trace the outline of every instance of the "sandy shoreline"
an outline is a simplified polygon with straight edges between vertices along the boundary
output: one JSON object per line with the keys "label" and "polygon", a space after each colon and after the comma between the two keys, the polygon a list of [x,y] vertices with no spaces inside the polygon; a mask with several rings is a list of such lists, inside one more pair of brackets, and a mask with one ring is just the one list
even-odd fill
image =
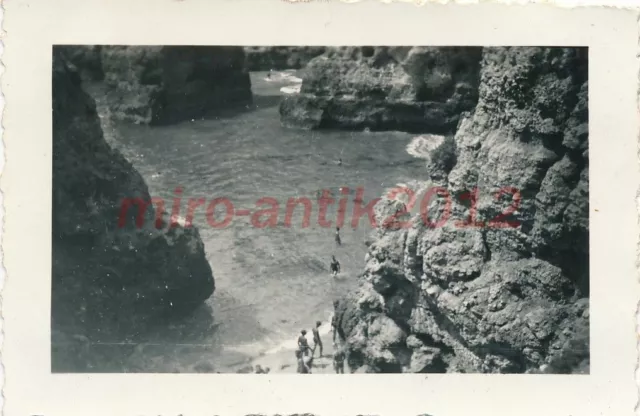
{"label": "sandy shoreline", "polygon": [[[239,368],[235,367],[224,372],[243,373],[250,373],[255,372],[255,368],[259,366],[263,369],[269,369],[270,374],[297,374],[297,363],[295,355],[297,347],[293,346],[288,346],[267,352],[259,357],[252,359],[245,365]],[[312,365],[312,374],[334,374],[333,363],[333,356],[334,350],[332,340],[332,333],[320,335],[323,343],[323,356],[319,358],[319,350],[317,350]],[[313,345],[312,340],[309,345]],[[253,371],[249,368],[253,366]]]}

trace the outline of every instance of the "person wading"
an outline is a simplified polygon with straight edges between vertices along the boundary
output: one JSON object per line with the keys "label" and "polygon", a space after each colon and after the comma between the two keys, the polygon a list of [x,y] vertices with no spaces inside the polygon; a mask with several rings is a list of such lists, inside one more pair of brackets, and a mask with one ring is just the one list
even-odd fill
{"label": "person wading", "polygon": [[339,348],[336,343],[334,343],[334,347],[333,364],[336,374],[344,374],[344,366],[345,356],[344,349],[340,346]]}
{"label": "person wading", "polygon": [[307,331],[303,329],[302,331],[301,329],[301,334],[298,338],[297,343],[298,343],[299,351],[304,355],[308,355],[310,351],[310,347],[306,338],[306,335]]}
{"label": "person wading", "polygon": [[317,320],[315,327],[312,329],[314,346],[313,347],[312,353],[312,357],[315,357],[315,354],[316,348],[320,347],[319,348],[319,357],[322,358],[323,356],[323,345],[320,337],[319,330],[320,325],[321,327],[321,322]]}
{"label": "person wading", "polygon": [[335,240],[335,241],[337,245],[341,245],[340,230],[340,228],[338,227],[336,227]]}
{"label": "person wading", "polygon": [[337,309],[338,309],[339,303],[337,300],[334,300],[333,305],[334,309],[334,313],[331,319],[331,320],[332,341],[335,345],[338,329],[338,317],[336,313]]}
{"label": "person wading", "polygon": [[330,265],[330,269],[333,276],[337,276],[337,275],[340,271],[341,266],[340,265],[340,264],[335,257],[336,256],[332,256],[332,260]]}

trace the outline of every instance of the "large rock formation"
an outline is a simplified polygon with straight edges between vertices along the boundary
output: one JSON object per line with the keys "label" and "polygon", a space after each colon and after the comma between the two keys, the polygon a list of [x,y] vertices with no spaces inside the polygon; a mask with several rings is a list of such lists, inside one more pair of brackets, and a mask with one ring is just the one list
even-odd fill
{"label": "large rock formation", "polygon": [[281,104],[280,111],[282,123],[288,127],[313,128],[332,128],[386,130],[398,130],[414,132],[446,133],[455,129],[461,112],[472,109],[477,101],[477,96],[481,48],[439,47],[350,47],[346,48],[329,48],[325,54],[312,60],[306,67],[300,94],[287,97]]}
{"label": "large rock formation", "polygon": [[55,340],[83,339],[95,342],[109,340],[121,341],[142,332],[154,324],[163,325],[167,320],[189,314],[214,292],[214,279],[197,229],[177,226],[156,228],[154,205],[146,207],[146,220],[138,227],[139,207],[135,204],[122,212],[123,200],[137,198],[148,202],[150,198],[146,184],[140,175],[124,157],[105,142],[93,100],[81,89],[79,75],[67,67],[61,56],[55,53],[53,65],[53,143],[52,290],[53,368],[62,371],[77,363],[73,345],[61,344]]}
{"label": "large rock formation", "polygon": [[80,75],[84,81],[102,81],[104,78],[104,73],[102,67],[101,50],[103,46],[97,45],[90,46],[88,45],[56,45],[55,48],[61,52],[65,57],[67,61]]}
{"label": "large rock formation", "polygon": [[246,66],[249,71],[262,71],[292,69],[300,69],[307,65],[309,61],[325,52],[326,47],[303,46],[256,46],[254,47],[245,47],[246,61]]}
{"label": "large rock formation", "polygon": [[107,88],[107,98],[112,114],[115,119],[144,124],[167,124],[202,117],[215,110],[220,111],[249,104],[252,99],[250,78],[244,67],[245,56],[242,47],[212,46],[111,46],[102,48],[102,62]]}
{"label": "large rock formation", "polygon": [[[477,108],[463,119],[448,152],[456,152],[453,165],[431,173],[432,182],[422,187],[442,186],[452,198],[447,209],[445,195],[433,198],[423,211],[432,225],[428,225],[421,214],[415,216],[410,227],[391,226],[377,230],[366,259],[366,267],[359,290],[336,303],[339,333],[348,346],[350,364],[356,368],[362,366],[373,372],[588,372],[589,365],[588,124],[586,51],[578,48],[484,48]],[[455,224],[472,216],[473,205],[478,226]],[[451,218],[442,225],[432,224],[449,214]],[[477,190],[476,203],[471,204],[469,196]]]}

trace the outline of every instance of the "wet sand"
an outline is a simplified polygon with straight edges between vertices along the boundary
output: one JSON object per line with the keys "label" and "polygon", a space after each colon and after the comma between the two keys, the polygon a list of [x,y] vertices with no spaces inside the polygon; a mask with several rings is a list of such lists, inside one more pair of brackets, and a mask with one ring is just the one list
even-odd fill
{"label": "wet sand", "polygon": [[[269,354],[254,360],[250,365],[254,366],[259,365],[264,369],[268,367],[270,370],[270,374],[297,374],[297,363],[295,355],[295,349],[286,349],[273,354]],[[317,350],[312,365],[312,374],[336,374],[333,365],[333,357],[334,349],[331,340],[331,334],[322,337],[323,345],[323,356],[319,358]],[[348,372],[346,368],[344,372]]]}

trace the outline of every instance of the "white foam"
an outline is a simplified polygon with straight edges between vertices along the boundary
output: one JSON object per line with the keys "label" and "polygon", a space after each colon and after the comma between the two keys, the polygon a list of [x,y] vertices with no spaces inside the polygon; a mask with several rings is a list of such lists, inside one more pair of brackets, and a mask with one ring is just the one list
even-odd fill
{"label": "white foam", "polygon": [[280,91],[285,94],[296,94],[300,93],[301,86],[299,83],[298,85],[288,86],[287,86],[280,88]]}
{"label": "white foam", "polygon": [[288,73],[280,73],[282,74],[281,79],[284,80],[294,83],[302,83],[303,80],[300,78],[295,76],[295,75]]}
{"label": "white foam", "polygon": [[170,222],[172,223],[176,223],[183,227],[186,227],[186,224],[187,222],[185,218],[181,216],[177,215],[172,215],[170,218]]}
{"label": "white foam", "polygon": [[270,77],[265,77],[263,81],[271,82],[275,81],[282,82],[290,82],[295,84],[299,84],[303,81],[301,78],[297,77],[290,71],[273,71],[270,73]]}
{"label": "white foam", "polygon": [[[282,351],[287,350],[294,350],[298,348],[297,341],[297,337],[294,337],[290,340],[288,340],[266,351],[265,354],[268,355],[275,354]],[[320,326],[318,330],[320,335],[328,335],[331,331],[331,326],[330,321]],[[308,334],[312,337],[312,333],[309,329]],[[312,338],[309,340],[311,343]]]}
{"label": "white foam", "polygon": [[[291,338],[279,343],[274,346],[272,341],[266,340],[234,346],[226,347],[227,350],[234,351],[251,356],[266,355],[271,355],[279,353],[283,351],[291,350],[292,351],[298,348],[297,341],[298,334],[291,336]],[[320,335],[328,335],[331,331],[331,320],[330,320],[318,328]],[[312,344],[312,331],[309,329],[307,334],[309,343]]]}
{"label": "white foam", "polygon": [[406,149],[409,154],[417,158],[425,159],[429,159],[431,152],[441,144],[444,140],[444,136],[430,134],[427,134],[414,137],[411,142],[407,145]]}

